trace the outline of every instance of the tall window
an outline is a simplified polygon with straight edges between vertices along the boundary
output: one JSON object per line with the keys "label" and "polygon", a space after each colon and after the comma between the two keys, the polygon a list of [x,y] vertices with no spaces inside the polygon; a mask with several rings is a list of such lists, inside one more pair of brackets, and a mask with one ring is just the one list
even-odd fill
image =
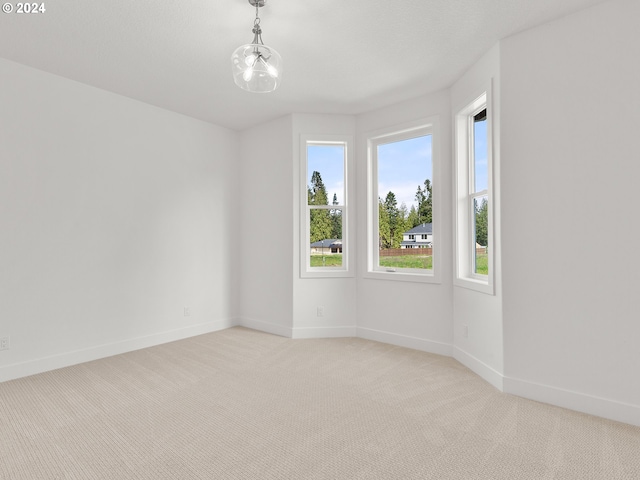
{"label": "tall window", "polygon": [[473,226],[472,231],[472,237],[475,242],[475,247],[471,256],[472,264],[471,272],[478,275],[488,275],[489,266],[488,261],[488,205],[489,201],[488,190],[488,153],[487,130],[487,110],[485,106],[481,111],[471,116],[470,120],[473,124],[471,139],[471,147],[472,158],[470,165],[470,208],[472,212],[471,219]]}
{"label": "tall window", "polygon": [[349,250],[347,224],[347,200],[348,140],[321,140],[310,137],[303,139],[304,177],[303,224],[301,265],[302,276],[342,276],[349,271]]}
{"label": "tall window", "polygon": [[434,211],[434,189],[438,188],[434,181],[434,132],[433,123],[424,123],[411,127],[373,134],[368,138],[369,162],[369,227],[369,276],[407,280],[418,280],[433,279],[435,255],[438,247],[434,239],[437,234],[437,216]]}
{"label": "tall window", "polygon": [[490,115],[487,104],[487,95],[483,94],[456,115],[456,194],[457,198],[456,215],[456,279],[458,284],[492,294],[493,273],[492,268],[492,199],[490,125]]}

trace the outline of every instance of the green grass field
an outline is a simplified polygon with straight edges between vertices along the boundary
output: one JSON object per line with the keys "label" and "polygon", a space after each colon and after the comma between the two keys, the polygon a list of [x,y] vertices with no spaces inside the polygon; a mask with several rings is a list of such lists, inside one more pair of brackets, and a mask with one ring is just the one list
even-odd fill
{"label": "green grass field", "polygon": [[310,255],[310,267],[338,267],[342,266],[342,254],[334,254],[330,255]]}
{"label": "green grass field", "polygon": [[398,256],[380,257],[380,267],[399,268],[424,269],[432,269],[432,256],[412,255],[408,255],[404,256]]}
{"label": "green grass field", "polygon": [[[410,255],[402,256],[380,257],[380,267],[397,268],[426,269],[433,269],[432,256]],[[342,254],[334,254],[332,255],[310,255],[310,267],[338,267],[342,266]],[[486,254],[478,254],[476,258],[476,273],[481,274],[488,274],[488,258]]]}
{"label": "green grass field", "polygon": [[476,254],[476,272],[477,274],[481,274],[488,275],[488,255],[486,254]]}

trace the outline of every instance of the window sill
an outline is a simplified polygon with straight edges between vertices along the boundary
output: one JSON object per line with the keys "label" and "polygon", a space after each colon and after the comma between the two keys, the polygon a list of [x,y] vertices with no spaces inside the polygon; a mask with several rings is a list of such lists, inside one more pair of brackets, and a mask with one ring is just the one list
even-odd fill
{"label": "window sill", "polygon": [[439,284],[441,283],[439,277],[432,272],[430,273],[413,273],[402,270],[395,271],[371,270],[364,273],[363,277],[371,279],[397,281],[424,283]]}
{"label": "window sill", "polygon": [[301,271],[300,276],[302,279],[311,278],[350,278],[356,276],[351,271],[339,269],[332,270],[326,269],[327,270],[307,270]]}
{"label": "window sill", "polygon": [[464,278],[458,278],[454,280],[454,285],[460,287],[480,292],[489,295],[495,295],[493,284],[487,280],[470,277],[466,277]]}

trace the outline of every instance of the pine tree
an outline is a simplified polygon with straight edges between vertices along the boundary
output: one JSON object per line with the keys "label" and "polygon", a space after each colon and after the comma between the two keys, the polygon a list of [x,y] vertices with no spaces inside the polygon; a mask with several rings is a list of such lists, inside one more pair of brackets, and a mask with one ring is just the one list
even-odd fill
{"label": "pine tree", "polygon": [[487,198],[482,198],[480,205],[476,205],[475,220],[476,242],[480,245],[484,247],[488,247],[488,203]]}
{"label": "pine tree", "polygon": [[399,215],[398,216],[396,228],[394,238],[394,242],[397,246],[393,248],[400,248],[403,237],[404,232],[412,228],[412,226],[409,226],[408,219],[409,213],[406,205],[403,201],[400,206],[398,210]]}
{"label": "pine tree", "polygon": [[311,178],[311,187],[309,187],[311,193],[310,204],[313,205],[328,205],[328,198],[327,194],[326,189],[322,180],[321,175],[318,171],[313,171]]}
{"label": "pine tree", "polygon": [[[338,209],[330,210],[330,214],[332,223],[332,232],[331,237],[334,239],[342,239],[342,210]],[[337,195],[338,194],[334,193],[332,203],[332,205],[338,205]]]}
{"label": "pine tree", "polygon": [[426,179],[424,182],[424,190],[419,185],[415,197],[418,204],[417,210],[418,216],[418,224],[425,223],[432,223],[432,185],[430,180]]}
{"label": "pine tree", "polygon": [[[332,232],[332,221],[329,210],[325,209],[310,209],[310,242],[312,243],[331,238]],[[328,199],[325,187],[319,172],[313,171],[311,178],[311,185],[308,189],[308,195],[309,205],[328,205]]]}
{"label": "pine tree", "polygon": [[402,234],[404,230],[404,218],[401,218],[401,214],[397,204],[397,200],[394,193],[390,191],[385,198],[384,205],[388,218],[389,228],[389,240],[388,244],[391,244],[387,248],[399,248],[402,240]]}
{"label": "pine tree", "polygon": [[392,241],[389,222],[389,217],[387,209],[381,198],[379,198],[378,212],[379,216],[379,249],[385,249],[392,248]]}
{"label": "pine tree", "polygon": [[413,228],[419,225],[420,223],[418,213],[416,208],[413,204],[410,209],[408,214],[406,223],[408,228],[406,229],[408,230]]}

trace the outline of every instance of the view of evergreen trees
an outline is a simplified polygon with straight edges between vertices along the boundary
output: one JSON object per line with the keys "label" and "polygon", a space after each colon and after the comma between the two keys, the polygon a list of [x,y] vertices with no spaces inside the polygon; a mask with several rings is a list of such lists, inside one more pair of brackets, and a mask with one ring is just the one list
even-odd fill
{"label": "view of evergreen trees", "polygon": [[[342,211],[339,209],[310,209],[310,243],[328,239],[342,239]],[[329,205],[327,192],[319,172],[313,171],[311,178],[311,184],[308,188],[308,205]],[[337,195],[334,193],[332,201],[332,205],[338,205]]]}
{"label": "view of evergreen trees", "polygon": [[479,205],[476,205],[475,217],[476,239],[476,243],[484,247],[488,246],[488,202],[486,197],[483,197]]}
{"label": "view of evergreen trees", "polygon": [[432,223],[432,185],[430,180],[426,179],[422,186],[418,185],[415,197],[417,208],[415,204],[408,210],[406,205],[402,202],[398,207],[396,196],[392,191],[388,192],[384,200],[378,199],[379,203],[378,207],[379,219],[379,245],[381,249],[399,248],[403,237],[403,233],[423,223]]}
{"label": "view of evergreen trees", "polygon": [[[398,205],[396,196],[393,192],[389,191],[383,201],[381,196],[378,200],[379,228],[379,245],[381,249],[399,248],[402,241],[403,233],[423,223],[432,223],[432,182],[427,178],[423,184],[418,186],[415,196],[416,203],[409,208],[403,203]],[[328,239],[342,239],[342,211],[338,209],[310,209],[310,243]],[[311,177],[311,184],[308,188],[308,205],[329,205],[327,192],[319,172],[314,171]],[[483,246],[487,246],[488,240],[487,236],[488,208],[487,201],[484,197],[476,209],[476,242]],[[337,194],[333,194],[332,205],[338,205]]]}

